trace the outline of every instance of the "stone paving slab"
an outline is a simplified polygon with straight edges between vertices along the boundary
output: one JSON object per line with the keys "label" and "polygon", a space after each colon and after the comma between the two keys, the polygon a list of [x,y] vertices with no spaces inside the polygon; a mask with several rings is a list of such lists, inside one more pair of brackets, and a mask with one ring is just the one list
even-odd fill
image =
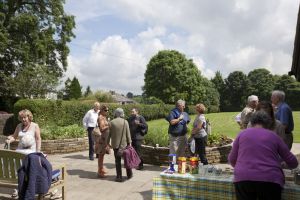
{"label": "stone paving slab", "polygon": [[[126,180],[126,173],[124,168],[123,171],[123,176],[124,182],[120,183],[114,181],[116,175],[113,154],[107,155],[105,157],[104,163],[108,170],[108,176],[104,179],[97,178],[97,160],[92,161],[88,160],[88,154],[87,150],[82,152],[79,152],[67,154],[53,155],[49,155],[48,158],[53,165],[58,164],[65,164],[67,168],[67,183],[66,188],[68,200],[92,200],[96,199],[115,200],[148,200],[152,199],[152,178],[159,175],[160,172],[164,170],[164,167],[149,165],[145,165],[144,171],[133,170],[133,178],[129,180]],[[0,200],[8,200],[12,190],[2,189],[0,188]],[[293,145],[292,152],[296,154],[300,154],[300,144],[294,143]],[[223,164],[222,163],[223,168],[229,165]],[[1,149],[4,145],[0,145]]]}

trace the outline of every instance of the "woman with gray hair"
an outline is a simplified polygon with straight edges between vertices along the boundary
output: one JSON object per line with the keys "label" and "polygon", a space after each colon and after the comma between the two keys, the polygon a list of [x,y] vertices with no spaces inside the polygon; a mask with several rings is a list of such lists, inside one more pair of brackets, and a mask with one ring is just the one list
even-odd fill
{"label": "woman with gray hair", "polygon": [[[108,140],[108,144],[111,140],[111,147],[113,148],[114,152],[115,159],[116,173],[117,175],[115,181],[118,182],[122,182],[122,173],[121,162],[121,158],[122,157],[117,154],[119,148],[125,148],[126,146],[131,145],[132,140],[131,139],[130,131],[129,126],[127,120],[124,119],[124,110],[121,108],[117,108],[114,113],[114,119],[110,122],[110,126]],[[127,177],[128,179],[132,178],[132,169],[126,169]]]}
{"label": "woman with gray hair", "polygon": [[298,166],[298,162],[296,158],[289,150],[287,146],[279,136],[275,134],[270,130],[272,127],[272,121],[271,116],[264,111],[256,111],[251,117],[250,121],[253,127],[243,130],[234,141],[231,152],[228,157],[228,161],[234,168],[234,182],[237,200],[246,199],[255,199],[264,200],[268,199],[277,200],[281,199],[281,193],[285,179],[281,166],[281,162],[280,157],[291,168],[295,168]]}

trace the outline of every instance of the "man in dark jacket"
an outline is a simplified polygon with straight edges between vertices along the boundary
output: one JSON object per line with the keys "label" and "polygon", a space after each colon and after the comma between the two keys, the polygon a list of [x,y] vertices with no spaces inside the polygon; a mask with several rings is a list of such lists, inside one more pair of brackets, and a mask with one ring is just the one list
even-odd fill
{"label": "man in dark jacket", "polygon": [[143,116],[138,114],[140,113],[139,112],[137,108],[133,108],[131,111],[131,115],[128,120],[129,124],[130,131],[132,140],[132,145],[138,154],[141,161],[137,169],[140,170],[144,169],[143,168],[143,160],[141,156],[141,146],[143,142],[144,138],[144,135],[147,134],[148,126]]}
{"label": "man in dark jacket", "polygon": [[34,200],[35,198],[35,194],[46,194],[48,191],[51,185],[52,177],[52,166],[42,153],[36,152],[37,153],[32,153],[28,155],[24,158],[23,163],[21,167],[18,171],[18,191],[19,199],[22,200]]}

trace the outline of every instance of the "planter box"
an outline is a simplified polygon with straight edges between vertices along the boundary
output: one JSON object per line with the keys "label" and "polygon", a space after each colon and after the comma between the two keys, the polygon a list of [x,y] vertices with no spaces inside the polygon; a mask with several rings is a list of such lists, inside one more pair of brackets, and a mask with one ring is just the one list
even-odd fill
{"label": "planter box", "polygon": [[[142,145],[142,156],[144,163],[156,165],[168,165],[168,160],[169,148],[167,147],[154,147],[152,146]],[[232,144],[228,144],[220,147],[206,147],[206,156],[208,160],[209,164],[223,163],[227,163],[227,158],[229,153],[230,153],[232,146]],[[190,155],[188,151],[186,151],[186,155]]]}

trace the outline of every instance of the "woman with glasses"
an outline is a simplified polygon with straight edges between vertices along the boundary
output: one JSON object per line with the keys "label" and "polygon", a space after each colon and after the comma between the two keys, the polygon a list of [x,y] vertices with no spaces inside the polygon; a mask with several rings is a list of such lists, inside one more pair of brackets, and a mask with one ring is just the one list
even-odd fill
{"label": "woman with glasses", "polygon": [[96,141],[96,148],[95,148],[97,156],[98,156],[98,177],[101,178],[105,178],[105,174],[108,172],[105,169],[103,164],[104,160],[104,156],[106,152],[107,148],[109,148],[107,139],[109,134],[109,127],[108,116],[109,110],[107,106],[106,105],[102,105],[100,108],[100,110],[97,122],[101,133],[101,136],[95,139]]}

